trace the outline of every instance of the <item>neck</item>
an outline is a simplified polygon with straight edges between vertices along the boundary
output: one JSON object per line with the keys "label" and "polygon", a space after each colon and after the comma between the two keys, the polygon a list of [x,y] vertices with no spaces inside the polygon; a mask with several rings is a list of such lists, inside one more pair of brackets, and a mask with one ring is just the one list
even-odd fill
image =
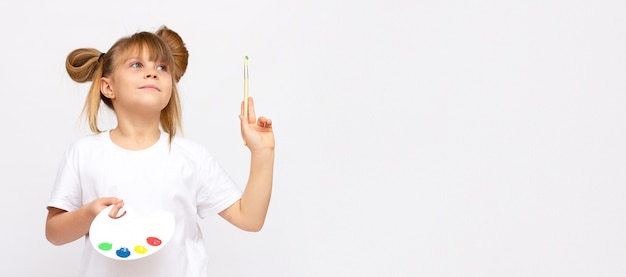
{"label": "neck", "polygon": [[141,150],[149,147],[156,143],[160,139],[159,121],[145,122],[146,121],[136,122],[138,121],[120,120],[118,119],[118,125],[115,129],[111,130],[110,136],[112,141],[120,147],[130,150]]}

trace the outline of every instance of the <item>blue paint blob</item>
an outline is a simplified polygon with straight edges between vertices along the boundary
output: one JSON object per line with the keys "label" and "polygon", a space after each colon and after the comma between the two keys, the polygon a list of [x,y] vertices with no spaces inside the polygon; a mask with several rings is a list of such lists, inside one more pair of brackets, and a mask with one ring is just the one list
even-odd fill
{"label": "blue paint blob", "polygon": [[117,256],[122,258],[126,258],[130,256],[131,253],[128,248],[124,247],[122,247],[116,251]]}

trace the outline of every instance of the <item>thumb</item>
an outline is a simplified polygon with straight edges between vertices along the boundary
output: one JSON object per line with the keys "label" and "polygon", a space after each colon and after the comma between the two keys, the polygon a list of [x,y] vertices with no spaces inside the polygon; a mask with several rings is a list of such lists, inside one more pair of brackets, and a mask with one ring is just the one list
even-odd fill
{"label": "thumb", "polygon": [[117,203],[119,202],[123,202],[123,200],[116,197],[104,197],[101,199],[101,203],[106,206],[112,205]]}
{"label": "thumb", "polygon": [[112,208],[109,213],[109,217],[114,218],[114,219],[119,218],[125,215],[126,213],[125,209],[124,208],[124,204],[123,200],[119,200],[118,202],[114,203]]}
{"label": "thumb", "polygon": [[250,130],[250,125],[249,127],[248,121],[243,115],[239,115],[240,125],[240,129],[242,138],[244,141],[244,145],[246,145],[246,138]]}

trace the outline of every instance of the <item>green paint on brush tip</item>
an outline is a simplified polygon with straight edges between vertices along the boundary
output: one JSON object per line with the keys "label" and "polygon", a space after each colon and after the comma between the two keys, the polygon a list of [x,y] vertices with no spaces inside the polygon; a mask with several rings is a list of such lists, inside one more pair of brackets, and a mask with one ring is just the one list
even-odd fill
{"label": "green paint on brush tip", "polygon": [[248,60],[248,56],[245,56],[245,59]]}

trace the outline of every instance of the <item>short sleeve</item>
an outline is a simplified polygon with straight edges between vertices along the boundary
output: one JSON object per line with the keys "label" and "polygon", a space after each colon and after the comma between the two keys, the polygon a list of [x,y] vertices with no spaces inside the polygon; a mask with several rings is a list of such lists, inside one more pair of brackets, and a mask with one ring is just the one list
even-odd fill
{"label": "short sleeve", "polygon": [[227,173],[209,153],[205,153],[198,173],[197,203],[198,215],[202,218],[218,213],[229,207],[241,198],[242,192],[236,185]]}
{"label": "short sleeve", "polygon": [[48,207],[53,207],[68,211],[76,210],[82,206],[82,193],[76,167],[76,158],[74,148],[70,147],[65,153],[60,162],[58,169],[51,196],[48,202]]}

